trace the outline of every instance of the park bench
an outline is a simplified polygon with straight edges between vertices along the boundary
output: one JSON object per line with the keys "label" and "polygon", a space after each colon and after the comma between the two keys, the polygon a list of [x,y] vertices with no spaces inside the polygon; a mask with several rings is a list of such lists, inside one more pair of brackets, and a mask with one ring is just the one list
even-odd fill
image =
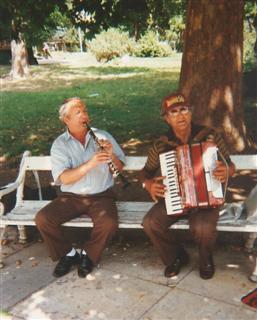
{"label": "park bench", "polygon": [[[21,161],[18,175],[16,181],[1,188],[0,193],[0,226],[2,230],[1,240],[3,235],[4,226],[9,225],[18,225],[20,242],[26,242],[26,234],[25,226],[35,226],[34,217],[39,210],[49,202],[49,200],[43,200],[41,186],[38,171],[51,171],[51,165],[50,156],[31,156],[30,151],[25,151]],[[153,204],[153,202],[121,201],[117,203],[119,215],[119,228],[142,228],[141,222],[144,216]],[[219,231],[240,232],[244,232],[249,233],[249,237],[246,243],[247,250],[253,249],[254,242],[257,235],[257,225],[249,222],[245,219],[238,219],[232,223],[230,222],[219,221],[217,228]],[[23,200],[26,172],[31,170],[35,177],[38,189],[39,196],[39,200]],[[231,158],[238,170],[257,170],[257,155],[232,155]],[[130,171],[138,171],[142,169],[146,161],[146,157],[142,156],[126,156],[126,166],[123,170]],[[16,191],[16,203],[13,209],[9,212],[5,213],[4,206],[1,200],[3,196]],[[73,227],[92,227],[92,222],[87,216],[77,218],[65,223],[64,226]],[[175,224],[170,228],[177,229],[188,229],[189,227],[187,220],[181,220]],[[257,264],[252,276],[257,279]]]}

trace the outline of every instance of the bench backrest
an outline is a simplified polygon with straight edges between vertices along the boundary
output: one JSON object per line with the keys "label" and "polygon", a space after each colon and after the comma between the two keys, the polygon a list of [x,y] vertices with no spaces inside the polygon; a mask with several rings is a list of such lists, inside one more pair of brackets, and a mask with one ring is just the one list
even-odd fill
{"label": "bench backrest", "polygon": [[[24,165],[24,170],[33,170],[38,171],[43,170],[48,171],[46,170],[51,170],[51,163],[50,156],[29,156],[25,158]],[[231,160],[235,163],[237,170],[257,170],[257,155],[231,155]],[[147,156],[126,156],[126,165],[124,169],[125,170],[137,171],[143,168],[146,161]]]}
{"label": "bench backrest", "polygon": [[[20,166],[20,170],[17,178],[14,184],[18,185],[16,196],[16,205],[19,205],[23,198],[23,193],[25,178],[26,171],[32,171],[35,177],[38,189],[39,195],[39,199],[42,200],[42,194],[40,180],[38,175],[38,171],[51,171],[51,163],[50,156],[31,156],[29,151],[25,151]],[[257,170],[257,155],[232,155],[231,158],[235,165],[238,170]],[[146,161],[147,156],[126,156],[126,165],[124,170],[129,171],[138,171],[142,169]]]}
{"label": "bench backrest", "polygon": [[[24,159],[24,169],[27,170],[32,170],[39,171],[43,170],[44,171],[51,170],[51,163],[50,156],[29,156]],[[144,166],[146,159],[146,157],[142,156],[127,156],[126,159],[126,165],[124,169],[125,170],[131,170],[136,171],[141,170]]]}

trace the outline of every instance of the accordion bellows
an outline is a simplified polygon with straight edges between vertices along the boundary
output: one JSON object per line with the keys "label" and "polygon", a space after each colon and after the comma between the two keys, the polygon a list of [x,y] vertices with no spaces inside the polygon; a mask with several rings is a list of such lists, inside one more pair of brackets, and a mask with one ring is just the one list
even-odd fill
{"label": "accordion bellows", "polygon": [[167,188],[165,199],[167,214],[180,214],[187,213],[188,210],[200,207],[216,207],[224,203],[222,187],[221,183],[213,178],[213,174],[212,173],[216,165],[216,161],[218,158],[216,145],[211,142],[204,142],[200,143],[196,143],[179,146],[174,150],[160,154],[161,175],[165,176],[164,183]]}

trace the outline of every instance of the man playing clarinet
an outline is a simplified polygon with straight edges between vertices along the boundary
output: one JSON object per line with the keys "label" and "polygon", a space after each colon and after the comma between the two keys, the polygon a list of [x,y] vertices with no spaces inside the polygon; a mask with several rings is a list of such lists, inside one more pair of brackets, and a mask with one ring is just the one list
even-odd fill
{"label": "man playing clarinet", "polygon": [[214,171],[212,172],[213,178],[222,183],[226,181],[228,177],[233,175],[235,170],[234,164],[231,161],[223,139],[215,130],[192,123],[192,111],[183,94],[176,93],[164,98],[161,107],[161,115],[169,127],[167,134],[155,141],[149,151],[147,161],[141,173],[141,179],[143,186],[148,192],[155,202],[154,206],[150,210],[145,216],[143,220],[143,224],[144,230],[158,252],[165,266],[164,276],[171,277],[178,275],[182,267],[189,263],[189,257],[183,246],[175,238],[174,231],[168,228],[181,218],[188,219],[192,236],[198,246],[199,254],[199,267],[200,277],[204,279],[209,279],[213,277],[215,271],[213,259],[213,250],[216,238],[216,227],[219,214],[218,208],[195,208],[181,215],[167,215],[167,213],[164,199],[167,189],[163,182],[165,177],[158,173],[160,166],[159,155],[182,145],[206,141],[212,141],[216,145],[226,161],[228,165],[226,166],[222,161],[217,161]]}
{"label": "man playing clarinet", "polygon": [[[125,155],[113,137],[105,131],[89,127],[90,118],[86,106],[82,100],[76,97],[68,99],[60,106],[59,113],[60,120],[66,125],[67,130],[54,141],[51,150],[52,174],[56,185],[60,185],[60,195],[37,213],[35,220],[38,228],[49,250],[53,261],[59,260],[52,274],[56,277],[60,277],[68,273],[74,265],[78,265],[78,276],[83,278],[87,276],[98,262],[107,243],[117,230],[118,226],[118,220],[115,196],[112,190],[113,182],[112,167],[117,171],[122,170],[125,162]],[[92,218],[93,226],[89,239],[83,242],[80,254],[65,237],[60,226],[65,222],[84,214]],[[90,134],[89,130],[93,130],[94,135]],[[97,139],[96,143],[93,137]]]}

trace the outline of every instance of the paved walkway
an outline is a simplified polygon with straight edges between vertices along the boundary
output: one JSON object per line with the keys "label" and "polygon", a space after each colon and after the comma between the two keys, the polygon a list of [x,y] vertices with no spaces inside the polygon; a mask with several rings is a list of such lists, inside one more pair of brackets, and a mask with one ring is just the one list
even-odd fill
{"label": "paved walkway", "polygon": [[214,278],[206,281],[199,278],[197,262],[197,251],[195,247],[186,242],[186,246],[191,258],[189,266],[182,270],[177,278],[168,281],[163,276],[163,266],[150,244],[143,239],[137,240],[131,239],[120,241],[116,241],[105,251],[100,267],[95,269],[91,275],[84,279],[78,278],[76,270],[59,279],[53,278],[51,274],[55,264],[50,259],[43,243],[38,242],[22,248],[17,246],[5,260],[6,267],[1,270],[1,307],[8,312],[0,319],[25,319],[36,320],[40,319],[49,320],[74,319],[145,320],[188,319],[192,320],[233,319],[257,319],[257,309],[249,307],[240,301],[241,297],[257,286],[247,279],[253,267],[253,263],[250,257],[244,254],[240,247],[229,245],[218,245],[215,255],[216,273]]}

